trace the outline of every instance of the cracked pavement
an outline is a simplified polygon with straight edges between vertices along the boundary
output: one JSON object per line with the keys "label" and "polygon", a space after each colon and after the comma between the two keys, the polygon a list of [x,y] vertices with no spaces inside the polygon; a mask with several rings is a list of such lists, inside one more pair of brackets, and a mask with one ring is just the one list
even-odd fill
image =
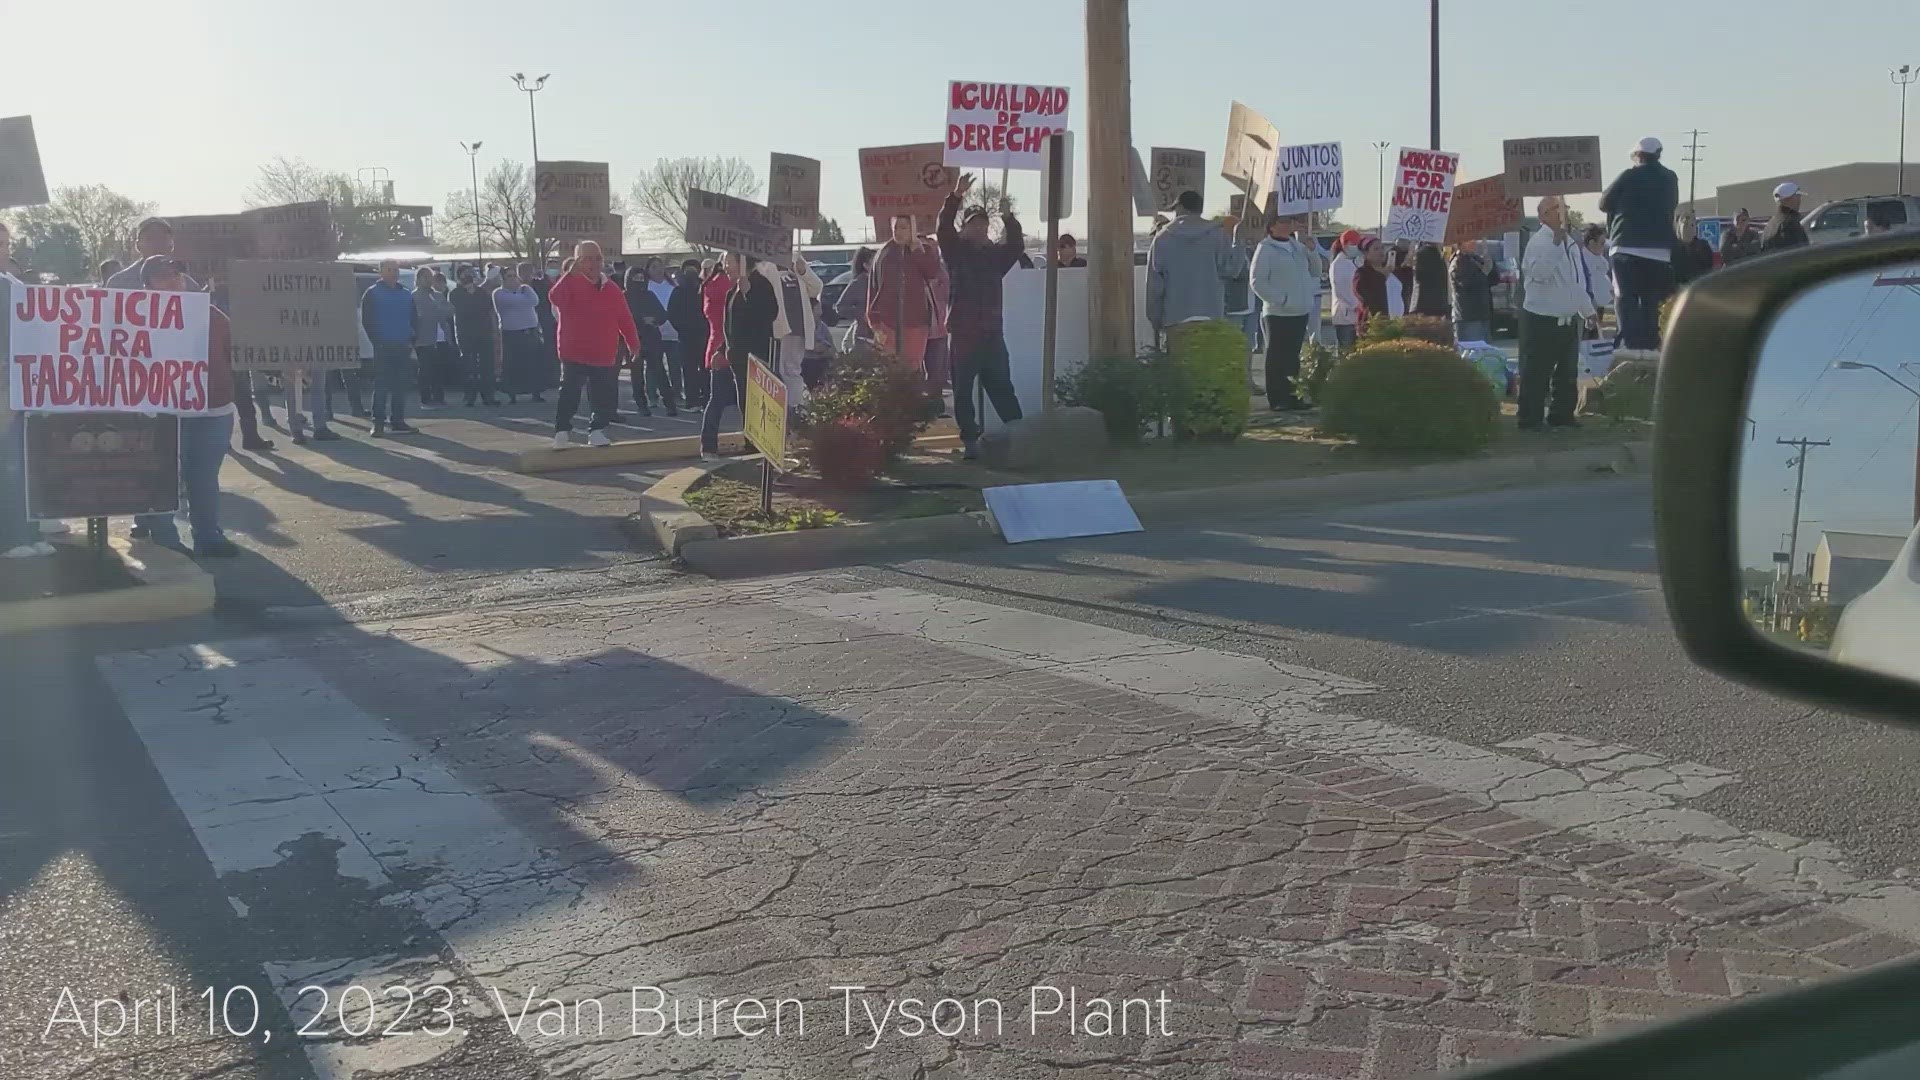
{"label": "cracked pavement", "polygon": [[[1689,708],[1712,684],[1662,685],[1643,559],[1630,526],[1607,539],[1628,554],[1541,548],[1504,514],[1550,495],[1530,493],[1003,553],[966,566],[932,561],[787,579],[578,595],[266,635],[232,630],[65,655],[73,729],[30,742],[41,775],[10,774],[55,815],[6,840],[0,922],[0,1076],[615,1077],[1407,1077],[1645,1022],[1915,952],[1920,904],[1892,855],[1750,807],[1777,796],[1767,749],[1634,730],[1635,692],[1558,710],[1519,700],[1634,665]],[[273,1039],[39,1036],[58,985],[86,1000],[208,984],[253,990]],[[1255,551],[1305,558],[1307,576],[1386,574],[1381,586],[1335,602],[1291,584],[1272,613],[1228,603],[1290,573]],[[796,1025],[752,1035],[738,1026],[745,998]],[[47,778],[98,752],[113,758],[71,792]],[[1047,1010],[1039,986],[1073,992],[1077,1023]],[[635,1033],[635,1020],[675,1018],[695,1034]],[[1591,489],[1570,498],[1600,516],[1618,509]],[[1470,547],[1510,534],[1491,570]],[[1369,646],[1358,663],[1327,637]],[[96,911],[67,929],[59,912]]]}

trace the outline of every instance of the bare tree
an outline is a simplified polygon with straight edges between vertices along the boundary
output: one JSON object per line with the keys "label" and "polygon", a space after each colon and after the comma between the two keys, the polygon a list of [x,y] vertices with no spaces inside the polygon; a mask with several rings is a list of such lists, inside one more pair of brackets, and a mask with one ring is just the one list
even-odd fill
{"label": "bare tree", "polygon": [[631,188],[632,204],[643,221],[639,231],[650,239],[679,242],[685,234],[689,190],[693,188],[752,200],[759,198],[759,182],[752,166],[736,157],[687,157],[661,160],[635,180]]}
{"label": "bare tree", "polygon": [[510,160],[502,160],[490,169],[481,179],[477,211],[473,190],[469,188],[449,192],[445,198],[437,236],[442,243],[456,246],[479,247],[504,252],[516,259],[529,258],[534,250],[534,205],[531,171],[526,165]]}
{"label": "bare tree", "polygon": [[303,202],[324,201],[337,208],[345,208],[373,200],[345,173],[324,171],[303,159],[280,156],[259,167],[259,174],[243,198],[249,207],[275,206]]}
{"label": "bare tree", "polygon": [[[139,220],[153,213],[153,203],[138,201],[99,184],[56,188],[46,205],[23,208],[13,215],[13,226],[34,249],[45,243],[50,253],[55,247],[77,247],[84,256],[83,276],[106,257],[125,255],[131,248],[132,237]],[[61,277],[69,279],[71,253],[59,260]]]}

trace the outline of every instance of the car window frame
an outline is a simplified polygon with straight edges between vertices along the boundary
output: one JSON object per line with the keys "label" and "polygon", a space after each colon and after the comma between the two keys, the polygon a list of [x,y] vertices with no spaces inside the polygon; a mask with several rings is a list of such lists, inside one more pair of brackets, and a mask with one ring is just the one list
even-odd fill
{"label": "car window frame", "polygon": [[[1861,203],[1849,201],[1833,203],[1821,208],[1814,221],[1808,224],[1808,232],[1823,232],[1838,231],[1857,232],[1862,229],[1865,218],[1865,208]],[[1826,224],[1827,219],[1837,211],[1851,211],[1852,219],[1850,224],[1843,226]]]}

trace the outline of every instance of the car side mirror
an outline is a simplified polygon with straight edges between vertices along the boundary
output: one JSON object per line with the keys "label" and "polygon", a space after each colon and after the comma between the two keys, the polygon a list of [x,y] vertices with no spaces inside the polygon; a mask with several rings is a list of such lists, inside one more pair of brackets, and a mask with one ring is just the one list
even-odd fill
{"label": "car side mirror", "polygon": [[1920,419],[1920,235],[1895,233],[1749,260],[1701,279],[1678,301],[1663,353],[1656,409],[1654,476],[1658,548],[1670,612],[1687,651],[1704,666],[1747,683],[1835,707],[1920,725]]}

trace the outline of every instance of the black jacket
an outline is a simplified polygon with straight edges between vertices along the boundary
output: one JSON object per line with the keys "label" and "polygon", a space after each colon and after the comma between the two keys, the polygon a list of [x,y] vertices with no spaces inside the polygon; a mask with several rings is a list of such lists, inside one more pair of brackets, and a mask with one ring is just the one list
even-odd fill
{"label": "black jacket", "polygon": [[1492,282],[1485,264],[1477,254],[1463,252],[1456,255],[1451,268],[1451,284],[1459,321],[1492,323]]}
{"label": "black jacket", "polygon": [[1800,212],[1783,207],[1779,207],[1762,236],[1760,247],[1761,252],[1771,252],[1807,246],[1810,242],[1808,234],[1802,223],[1802,216]]}
{"label": "black jacket", "polygon": [[1621,173],[1601,196],[1598,209],[1607,214],[1609,240],[1613,247],[1634,247],[1668,250],[1676,240],[1674,224],[1678,203],[1678,179],[1674,172],[1655,160],[1634,165]]}
{"label": "black jacket", "polygon": [[1760,253],[1760,235],[1750,227],[1743,232],[1738,232],[1730,224],[1723,233],[1720,246],[1720,254],[1723,265],[1729,265]]}
{"label": "black jacket", "polygon": [[457,285],[448,294],[455,313],[455,333],[458,343],[464,348],[468,343],[491,339],[498,321],[490,292],[482,288],[476,288],[470,292]]}
{"label": "black jacket", "polygon": [[697,274],[683,273],[678,277],[667,306],[667,318],[682,339],[705,340],[711,330],[702,310],[701,283]]}
{"label": "black jacket", "polygon": [[771,282],[756,270],[748,272],[746,288],[736,285],[728,291],[723,324],[728,360],[735,365],[744,365],[747,355],[754,355],[770,365],[773,361],[773,325],[778,313],[778,302]]}
{"label": "black jacket", "polygon": [[1447,319],[1451,312],[1449,297],[1449,276],[1445,261],[1436,248],[1422,248],[1416,253],[1413,270],[1414,276],[1412,302],[1409,306],[1410,313]]}
{"label": "black jacket", "polygon": [[644,356],[649,357],[663,353],[663,339],[660,327],[668,320],[667,312],[648,287],[645,271],[630,266],[625,289],[626,300],[641,341]]}

